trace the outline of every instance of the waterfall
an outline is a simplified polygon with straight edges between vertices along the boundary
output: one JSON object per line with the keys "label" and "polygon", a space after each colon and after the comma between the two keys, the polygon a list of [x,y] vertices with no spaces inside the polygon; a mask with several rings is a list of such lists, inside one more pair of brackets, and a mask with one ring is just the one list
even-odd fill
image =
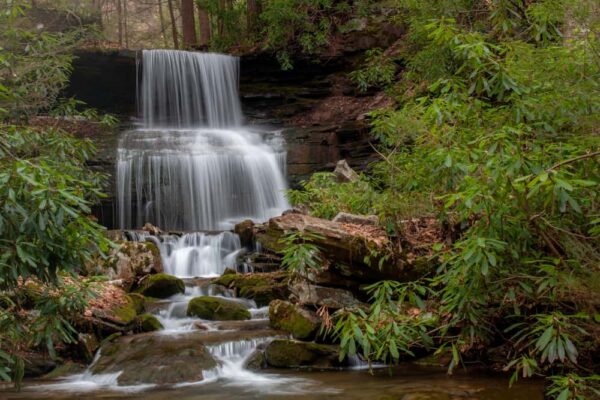
{"label": "waterfall", "polygon": [[165,272],[182,278],[203,277],[213,277],[220,276],[227,268],[236,269],[238,256],[242,250],[239,236],[229,231],[214,233],[194,232],[181,235],[162,235],[156,236],[140,231],[127,231],[127,235],[134,241],[152,241],[159,249]]}
{"label": "waterfall", "polygon": [[244,219],[263,221],[279,214],[289,207],[285,197],[285,149],[283,139],[277,133],[257,132],[241,126],[243,120],[238,91],[239,59],[226,55],[168,50],[143,50],[141,67],[141,86],[138,95],[143,128],[123,133],[117,153],[117,202],[119,225],[122,229],[140,227],[148,221],[164,229],[188,231],[231,229],[234,224]]}

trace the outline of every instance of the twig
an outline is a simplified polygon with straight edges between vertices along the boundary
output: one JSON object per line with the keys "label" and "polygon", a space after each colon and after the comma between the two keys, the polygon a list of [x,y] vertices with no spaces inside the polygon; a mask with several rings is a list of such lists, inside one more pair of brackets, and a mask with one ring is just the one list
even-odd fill
{"label": "twig", "polygon": [[589,153],[576,157],[566,160],[560,162],[554,165],[546,170],[548,172],[552,170],[554,170],[568,164],[584,159],[593,157],[600,156],[600,151],[596,151],[596,152]]}

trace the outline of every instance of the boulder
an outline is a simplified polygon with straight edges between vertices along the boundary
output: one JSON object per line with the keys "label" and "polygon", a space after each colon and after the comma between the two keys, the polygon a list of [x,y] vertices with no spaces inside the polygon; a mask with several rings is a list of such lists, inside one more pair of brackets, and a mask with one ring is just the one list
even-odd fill
{"label": "boulder", "polygon": [[272,367],[285,368],[313,367],[322,369],[335,368],[347,365],[346,361],[339,362],[339,347],[335,345],[331,345],[319,344],[311,342],[305,342],[287,339],[276,339],[267,345],[265,352],[265,358],[268,365]]}
{"label": "boulder", "polygon": [[349,166],[345,159],[342,159],[337,162],[334,172],[336,179],[339,183],[344,183],[357,181],[359,178],[358,174]]}
{"label": "boulder", "polygon": [[[310,238],[310,242],[320,248],[322,254],[342,275],[363,281],[375,281],[385,279],[400,279],[403,275],[404,263],[396,263],[391,255],[391,243],[385,231],[381,227],[370,225],[361,225],[337,222],[300,214],[288,214],[270,219],[268,223],[257,228],[257,240],[267,250],[282,254],[285,248],[280,239],[288,232],[306,232]],[[346,266],[350,268],[338,269],[338,266]]]}
{"label": "boulder", "polygon": [[216,297],[205,296],[201,296],[192,299],[188,304],[187,315],[209,320],[247,320],[251,318],[251,315],[244,305],[234,301]]}
{"label": "boulder", "polygon": [[78,353],[82,359],[89,363],[92,362],[93,359],[97,350],[100,346],[98,339],[94,333],[78,333],[77,347]]}
{"label": "boulder", "polygon": [[319,329],[321,322],[315,312],[303,308],[299,306],[286,301],[274,300],[269,304],[269,312],[270,326],[275,329],[287,331],[296,339],[312,339]]}
{"label": "boulder", "polygon": [[147,302],[146,298],[142,295],[138,293],[129,293],[128,295],[129,297],[132,301],[137,314],[141,314],[145,311],[146,307],[146,302]]}
{"label": "boulder", "polygon": [[264,350],[256,350],[250,354],[245,361],[244,366],[245,369],[253,371],[257,371],[262,369],[266,367],[266,360]]}
{"label": "boulder", "polygon": [[160,274],[149,275],[143,278],[140,282],[135,292],[145,296],[159,298],[167,298],[176,294],[185,292],[185,284],[182,280],[174,276],[163,273],[158,273]]}
{"label": "boulder", "polygon": [[146,313],[138,316],[137,320],[137,324],[141,332],[148,332],[157,331],[163,329],[163,325],[160,322],[154,315]]}
{"label": "boulder", "polygon": [[359,215],[342,212],[339,212],[332,221],[334,222],[351,224],[360,225],[370,225],[377,226],[379,222],[378,216],[374,215]]}
{"label": "boulder", "polygon": [[287,298],[289,294],[287,281],[289,276],[285,271],[278,271],[269,273],[250,273],[246,274],[230,273],[224,274],[220,277],[215,279],[212,283],[216,285],[220,285],[230,289],[234,289],[237,296],[251,299],[255,301],[259,307],[266,306],[273,300]]}
{"label": "boulder", "polygon": [[239,236],[241,245],[248,248],[254,248],[254,225],[255,225],[253,221],[248,219],[241,222],[235,225],[234,229],[234,233]]}
{"label": "boulder", "polygon": [[216,367],[217,363],[203,343],[197,340],[174,340],[167,336],[148,334],[140,334],[140,335],[126,336],[105,344],[101,347],[99,359],[90,367],[91,373],[98,374],[122,372],[117,379],[119,385],[155,384],[162,385],[201,381],[204,377],[204,372]]}
{"label": "boulder", "polygon": [[25,357],[24,370],[24,377],[38,377],[48,373],[55,369],[57,365],[56,363],[48,354],[36,352],[29,354]]}
{"label": "boulder", "polygon": [[304,305],[323,306],[335,309],[356,307],[362,305],[362,303],[356,299],[350,291],[344,289],[321,286],[311,284],[305,281],[298,281],[290,286],[290,290],[294,299],[299,303]]}
{"label": "boulder", "polygon": [[149,274],[154,274],[164,272],[160,251],[154,243],[150,242],[144,242],[124,241],[119,243],[116,248],[111,249],[106,259],[102,259],[98,257],[86,264],[86,271],[88,275],[105,275],[112,280],[123,280],[131,285],[136,279]]}

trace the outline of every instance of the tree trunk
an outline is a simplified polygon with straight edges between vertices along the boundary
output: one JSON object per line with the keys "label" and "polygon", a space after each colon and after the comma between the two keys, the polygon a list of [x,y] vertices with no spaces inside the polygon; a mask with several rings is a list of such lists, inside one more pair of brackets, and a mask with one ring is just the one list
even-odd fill
{"label": "tree trunk", "polygon": [[122,9],[122,5],[121,0],[117,0],[116,6],[117,5],[118,26],[118,37],[119,47],[123,47],[123,22]]}
{"label": "tree trunk", "polygon": [[194,5],[193,0],[182,0],[181,3],[182,32],[183,32],[183,44],[185,48],[190,48],[194,46],[197,42],[195,26],[194,11]]}
{"label": "tree trunk", "polygon": [[158,5],[160,21],[161,29],[161,35],[163,39],[164,45],[165,48],[169,48],[167,39],[165,18],[162,5],[162,0],[158,0],[157,5]]}
{"label": "tree trunk", "polygon": [[211,40],[211,31],[210,18],[207,10],[202,7],[201,4],[198,4],[198,13],[199,17],[200,31],[199,46],[202,48],[207,48]]}
{"label": "tree trunk", "polygon": [[262,12],[260,0],[247,0],[247,32],[254,35],[258,30],[258,15]]}
{"label": "tree trunk", "polygon": [[172,0],[168,0],[168,6],[171,22],[173,41],[175,49],[179,49],[178,33],[177,30],[176,23],[173,6]]}
{"label": "tree trunk", "polygon": [[128,0],[123,0],[123,27],[125,42],[125,47],[129,49],[129,44],[128,25],[128,8],[127,4]]}

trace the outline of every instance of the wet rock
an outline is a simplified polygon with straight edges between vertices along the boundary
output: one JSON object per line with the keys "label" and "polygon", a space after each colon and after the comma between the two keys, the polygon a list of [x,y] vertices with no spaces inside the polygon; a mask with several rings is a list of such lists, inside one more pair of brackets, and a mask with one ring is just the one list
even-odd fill
{"label": "wet rock", "polygon": [[164,271],[159,249],[153,242],[142,242],[124,241],[119,244],[117,248],[112,249],[106,259],[102,259],[98,257],[86,264],[86,271],[88,275],[105,275],[112,280],[122,280],[130,285],[137,279],[145,275],[160,273]]}
{"label": "wet rock", "polygon": [[252,371],[257,371],[262,369],[266,367],[266,360],[265,356],[264,351],[255,351],[248,357],[245,363],[244,368]]}
{"label": "wet rock", "polygon": [[217,363],[201,341],[195,340],[174,340],[167,336],[146,334],[123,337],[101,347],[99,360],[91,367],[91,372],[95,374],[122,372],[118,378],[119,385],[132,385],[150,383],[161,385],[188,382],[195,382],[203,380],[204,371],[210,370],[216,367]]}
{"label": "wet rock", "polygon": [[336,165],[334,172],[337,181],[341,183],[358,181],[359,177],[358,174],[351,168],[345,160],[339,160]]}
{"label": "wet rock", "polygon": [[185,292],[185,284],[182,280],[174,276],[162,273],[153,275],[149,275],[143,278],[136,290],[136,292],[146,296],[158,298],[166,298],[176,294]]}
{"label": "wet rock", "polygon": [[150,223],[146,223],[143,227],[142,230],[147,232],[152,235],[157,236],[162,234],[163,233],[161,229],[157,227]]}
{"label": "wet rock", "polygon": [[143,314],[137,317],[137,324],[141,332],[148,332],[157,331],[163,329],[163,327],[159,320],[153,315],[149,314]]}
{"label": "wet rock", "polygon": [[294,299],[301,304],[317,306],[324,306],[335,309],[356,307],[362,305],[362,303],[356,299],[350,291],[344,289],[321,286],[311,284],[305,281],[298,281],[290,286],[290,290]]}
{"label": "wet rock", "polygon": [[250,312],[241,304],[237,302],[221,298],[206,296],[193,298],[188,304],[187,315],[209,320],[246,320],[251,318]]}
{"label": "wet rock", "polygon": [[287,298],[289,294],[287,282],[288,278],[288,274],[282,270],[277,272],[267,273],[229,274],[225,274],[211,282],[216,285],[220,285],[235,290],[237,296],[251,299],[255,301],[259,307],[266,306],[273,300]]}
{"label": "wet rock", "polygon": [[96,335],[92,333],[78,333],[77,349],[80,357],[88,363],[92,361],[98,348],[100,347],[100,343]]}
{"label": "wet rock", "polygon": [[303,308],[299,306],[286,301],[274,300],[269,304],[269,313],[270,325],[272,328],[286,331],[292,334],[295,339],[310,339],[314,337],[320,327],[321,321],[314,312]]}
{"label": "wet rock", "polygon": [[86,366],[82,364],[70,361],[67,361],[66,363],[59,365],[47,374],[43,376],[46,379],[54,379],[83,372],[86,368]]}
{"label": "wet rock", "polygon": [[346,365],[346,362],[339,362],[339,350],[338,346],[332,345],[317,344],[312,342],[304,342],[287,339],[276,339],[267,345],[265,352],[266,361],[269,366],[281,368],[287,368],[310,367],[327,369],[328,368],[334,368]]}
{"label": "wet rock", "polygon": [[351,224],[362,225],[369,225],[378,226],[378,217],[375,215],[366,215],[368,216],[352,214],[343,212],[341,212],[336,215],[332,221],[334,222]]}
{"label": "wet rock", "polygon": [[248,219],[241,222],[235,225],[234,229],[234,233],[236,233],[240,238],[241,245],[248,248],[254,248],[254,225],[255,225],[253,221]]}
{"label": "wet rock", "polygon": [[55,369],[57,365],[55,361],[51,359],[49,355],[40,353],[33,353],[29,354],[25,357],[24,372],[25,377],[38,377],[48,373],[54,369]]}
{"label": "wet rock", "polygon": [[137,314],[140,314],[144,312],[146,308],[146,304],[147,300],[144,296],[138,293],[129,293],[128,297],[132,300],[134,308],[135,309]]}

